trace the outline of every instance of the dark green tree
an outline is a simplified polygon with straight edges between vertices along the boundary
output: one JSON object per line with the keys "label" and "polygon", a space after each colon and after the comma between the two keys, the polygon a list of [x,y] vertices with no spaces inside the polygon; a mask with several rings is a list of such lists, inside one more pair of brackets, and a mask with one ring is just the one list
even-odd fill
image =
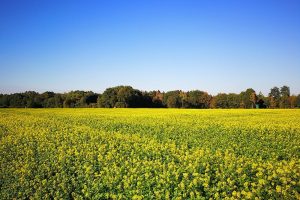
{"label": "dark green tree", "polygon": [[227,104],[228,108],[239,108],[240,106],[240,95],[238,94],[233,93],[229,93],[227,96]]}
{"label": "dark green tree", "polygon": [[267,98],[260,92],[258,96],[252,88],[247,89],[239,94],[229,93],[230,94],[221,93],[213,97],[206,92],[198,90],[195,90],[186,92],[179,90],[170,91],[165,93],[158,91],[142,91],[135,89],[130,86],[116,86],[118,87],[107,88],[101,95],[90,91],[81,91],[77,90],[62,94],[56,93],[49,91],[40,94],[33,91],[27,91],[23,93],[5,94],[0,94],[0,108],[10,107],[23,108],[41,108],[68,107],[72,108],[77,107],[104,107],[111,108],[115,107],[130,108],[146,107],[153,108],[163,107],[176,108],[253,108],[255,104],[262,106],[260,107],[281,108],[291,108],[300,107],[300,96],[290,95],[290,90],[288,86],[284,86],[280,88],[276,87],[272,88]]}
{"label": "dark green tree", "polygon": [[97,107],[97,99],[99,95],[90,91],[89,92],[85,92],[81,98],[80,97],[79,106],[82,107]]}
{"label": "dark green tree", "polygon": [[297,96],[293,95],[291,95],[288,99],[289,105],[290,107],[288,108],[295,108],[296,106]]}
{"label": "dark green tree", "polygon": [[69,97],[68,97],[64,100],[63,105],[63,107],[66,108],[74,108],[76,104],[76,102],[72,99]]}
{"label": "dark green tree", "polygon": [[115,106],[116,102],[118,102],[117,94],[118,90],[117,87],[113,87],[115,88],[107,88],[103,93],[99,99],[97,101],[99,107],[108,108],[112,108]]}
{"label": "dark green tree", "polygon": [[229,108],[227,96],[228,95],[224,93],[220,93],[214,97],[215,105],[216,108]]}
{"label": "dark green tree", "polygon": [[116,107],[133,107],[131,108],[140,107],[145,107],[146,105],[145,101],[148,99],[150,103],[150,98],[144,97],[141,91],[134,89],[130,86],[116,86],[118,87],[109,88],[104,91],[100,98],[99,97],[97,101],[99,107],[111,108]]}
{"label": "dark green tree", "polygon": [[19,93],[17,93],[10,95],[10,97],[9,106],[15,108],[25,108],[27,103],[26,100],[25,96],[23,94]]}
{"label": "dark green tree", "polygon": [[79,107],[87,107],[87,105],[85,101],[83,102],[82,98],[89,92],[82,91],[78,90],[74,91],[73,91],[66,93],[63,95],[64,103],[63,102],[64,107],[70,108]]}
{"label": "dark green tree", "polygon": [[296,98],[296,103],[295,103],[297,108],[300,108],[300,93]]}
{"label": "dark green tree", "polygon": [[290,88],[287,86],[282,86],[280,89],[280,94],[281,96],[285,96],[289,97],[290,95]]}
{"label": "dark green tree", "polygon": [[182,105],[182,101],[180,96],[181,92],[182,91],[176,90],[174,91],[170,91],[164,94],[163,103],[166,107],[171,108],[180,108]]}
{"label": "dark green tree", "polygon": [[0,108],[8,108],[10,105],[10,95],[3,94],[5,95],[1,94],[0,97]]}
{"label": "dark green tree", "polygon": [[256,98],[255,90],[251,89],[253,88],[248,88],[245,92],[241,92],[240,95],[241,99],[241,103],[244,107],[245,108],[255,108]]}
{"label": "dark green tree", "polygon": [[34,91],[25,91],[27,92],[23,93],[26,103],[26,107],[29,108],[35,108],[42,107],[42,101],[37,103],[36,100],[39,100],[38,97],[40,94]]}
{"label": "dark green tree", "polygon": [[196,90],[192,91],[190,91],[186,93],[187,98],[185,100],[186,103],[188,108],[209,108],[209,104],[211,99],[211,95],[208,95],[208,93],[202,91]]}
{"label": "dark green tree", "polygon": [[264,96],[262,92],[259,92],[259,94],[257,96],[258,101],[262,102],[260,100],[264,101],[263,102],[263,105],[261,105],[265,108],[268,108],[269,106],[269,98]]}
{"label": "dark green tree", "polygon": [[277,108],[279,107],[280,95],[281,97],[280,92],[280,91],[278,87],[275,87],[271,88],[269,95],[270,103],[270,108]]}
{"label": "dark green tree", "polygon": [[145,105],[145,107],[154,108],[160,108],[164,107],[163,102],[163,97],[164,93],[162,93],[158,90],[159,91],[152,91],[148,92],[144,91],[142,94],[144,99]]}
{"label": "dark green tree", "polygon": [[46,108],[55,108],[56,107],[55,98],[53,97],[51,97],[44,100],[44,102],[43,107]]}
{"label": "dark green tree", "polygon": [[62,108],[63,106],[63,102],[64,102],[63,98],[61,94],[57,93],[58,94],[55,94],[53,98],[54,98],[55,102],[55,107],[58,108]]}
{"label": "dark green tree", "polygon": [[279,107],[282,108],[290,108],[291,106],[289,99],[290,95],[290,88],[287,86],[282,86],[280,89],[280,100]]}

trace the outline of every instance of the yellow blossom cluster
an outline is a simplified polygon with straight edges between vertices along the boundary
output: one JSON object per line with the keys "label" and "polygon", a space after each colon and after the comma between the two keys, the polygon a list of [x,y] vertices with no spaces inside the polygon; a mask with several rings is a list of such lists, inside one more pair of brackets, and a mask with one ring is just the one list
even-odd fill
{"label": "yellow blossom cluster", "polygon": [[0,199],[160,199],[300,199],[300,110],[196,110],[174,109],[0,109]]}

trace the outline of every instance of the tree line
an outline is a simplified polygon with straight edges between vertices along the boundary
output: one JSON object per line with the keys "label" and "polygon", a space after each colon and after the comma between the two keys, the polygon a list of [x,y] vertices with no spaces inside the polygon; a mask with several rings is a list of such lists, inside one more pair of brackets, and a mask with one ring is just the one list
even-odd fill
{"label": "tree line", "polygon": [[268,96],[264,96],[261,92],[258,95],[251,87],[238,94],[234,93],[220,93],[214,96],[207,93],[208,92],[197,90],[187,91],[177,90],[165,92],[155,91],[141,91],[130,86],[118,86],[116,87],[107,88],[102,94],[95,93],[91,91],[73,91],[66,93],[59,93],[49,92],[39,93],[32,91],[27,91],[22,93],[6,94],[0,94],[0,108],[75,108],[90,107],[94,108],[98,107],[105,108],[196,108],[200,109],[211,108],[300,108],[300,95],[291,95],[289,86],[275,87],[271,88]]}

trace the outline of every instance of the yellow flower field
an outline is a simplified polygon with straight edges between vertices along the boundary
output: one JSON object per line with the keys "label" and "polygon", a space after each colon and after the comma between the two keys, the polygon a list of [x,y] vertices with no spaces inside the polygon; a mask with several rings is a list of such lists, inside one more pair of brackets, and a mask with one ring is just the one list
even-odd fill
{"label": "yellow flower field", "polygon": [[174,109],[97,109],[0,109],[0,199],[300,199],[300,110],[196,110]]}

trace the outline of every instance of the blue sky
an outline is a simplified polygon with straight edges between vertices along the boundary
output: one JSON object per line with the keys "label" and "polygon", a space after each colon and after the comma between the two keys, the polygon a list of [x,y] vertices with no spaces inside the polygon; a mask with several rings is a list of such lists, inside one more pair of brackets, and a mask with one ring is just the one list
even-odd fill
{"label": "blue sky", "polygon": [[142,0],[105,1],[87,0],[83,1],[71,0],[0,0],[0,93],[22,92],[26,90],[64,92],[72,90],[90,90],[101,93],[105,88],[118,85],[129,85],[142,90],[160,90],[165,91],[177,89],[188,90],[199,89],[214,94],[221,92],[233,92],[238,93],[250,87],[265,94],[274,86],[289,85],[292,93],[300,94],[300,0],[238,0],[234,1],[214,0]]}

